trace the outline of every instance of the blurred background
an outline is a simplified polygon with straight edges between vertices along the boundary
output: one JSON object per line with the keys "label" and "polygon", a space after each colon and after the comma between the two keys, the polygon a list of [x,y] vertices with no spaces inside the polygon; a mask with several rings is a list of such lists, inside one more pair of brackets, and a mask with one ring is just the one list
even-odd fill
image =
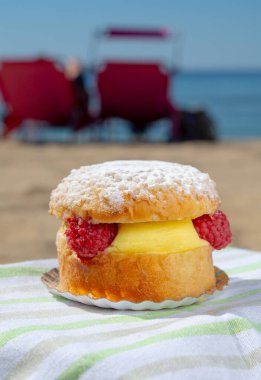
{"label": "blurred background", "polygon": [[113,159],[156,159],[191,164],[210,174],[215,181],[222,200],[222,208],[230,218],[235,246],[261,250],[260,218],[261,212],[261,28],[260,20],[261,4],[258,0],[217,1],[197,0],[135,0],[57,1],[3,0],[0,4],[0,237],[0,263],[51,257],[55,257],[55,234],[60,222],[47,214],[50,192],[72,168]]}

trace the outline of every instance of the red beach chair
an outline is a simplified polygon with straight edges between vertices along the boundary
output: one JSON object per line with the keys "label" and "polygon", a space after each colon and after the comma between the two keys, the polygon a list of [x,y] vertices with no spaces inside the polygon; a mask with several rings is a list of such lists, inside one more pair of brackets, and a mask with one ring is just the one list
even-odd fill
{"label": "red beach chair", "polygon": [[48,59],[34,59],[36,60],[8,61],[0,62],[0,91],[7,111],[4,117],[4,129],[3,133],[5,137],[20,126],[22,122],[29,119],[34,121],[45,122],[52,126],[63,127],[72,123],[72,115],[75,104],[75,97],[72,82],[65,77],[64,73],[56,63]]}
{"label": "red beach chair", "polygon": [[[101,121],[113,118],[122,118],[132,123],[133,131],[139,134],[143,132],[150,123],[165,118],[171,119],[173,135],[178,136],[179,130],[179,112],[170,99],[169,95],[170,77],[170,71],[160,63],[156,62],[147,62],[139,61],[131,62],[117,61],[109,61],[98,67],[97,74],[97,84],[100,102],[100,111],[98,117]],[[169,32],[164,29],[156,30],[144,30],[110,29],[105,31],[104,35],[108,37],[135,38],[165,38],[169,37]]]}

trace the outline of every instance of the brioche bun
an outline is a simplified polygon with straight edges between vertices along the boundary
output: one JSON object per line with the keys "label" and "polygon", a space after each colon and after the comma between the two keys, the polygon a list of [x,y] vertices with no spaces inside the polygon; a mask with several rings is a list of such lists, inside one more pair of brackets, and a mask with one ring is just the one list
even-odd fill
{"label": "brioche bun", "polygon": [[[73,170],[58,186],[52,193],[50,203],[50,213],[64,220],[76,216],[83,218],[91,218],[92,223],[134,223],[193,219],[205,214],[213,214],[217,209],[220,202],[214,183],[208,175],[190,166],[157,161],[116,161],[82,167],[77,170]],[[213,292],[216,286],[214,270],[212,259],[212,247],[208,244],[188,251],[175,253],[139,253],[105,252],[97,254],[94,258],[83,261],[68,247],[63,227],[58,231],[56,240],[60,270],[60,290],[79,295],[88,295],[94,298],[107,298],[113,301],[126,300],[137,302],[148,300],[159,302],[166,299],[179,300],[188,296],[197,297],[206,292]]]}
{"label": "brioche bun", "polygon": [[86,166],[71,171],[70,175],[65,178],[51,194],[50,207],[50,213],[62,219],[74,216],[85,218],[90,217],[95,223],[125,223],[192,219],[202,215],[214,213],[218,207],[220,202],[215,188],[215,184],[206,173],[202,173],[192,166],[156,161],[113,161],[101,164]]}

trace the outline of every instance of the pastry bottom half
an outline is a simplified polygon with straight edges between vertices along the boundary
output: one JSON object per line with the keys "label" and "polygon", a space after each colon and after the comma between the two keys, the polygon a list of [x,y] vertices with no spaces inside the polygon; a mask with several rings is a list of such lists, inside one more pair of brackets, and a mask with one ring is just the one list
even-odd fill
{"label": "pastry bottom half", "polygon": [[59,289],[77,295],[87,295],[93,298],[106,298],[113,301],[126,300],[137,302],[148,300],[159,302],[167,299],[178,300],[188,297],[198,297],[204,293],[212,293],[216,288],[216,283],[214,269],[212,259],[212,249],[209,245],[197,248],[189,251],[177,253],[133,253],[129,254],[117,252],[100,254],[89,260],[82,262],[72,250],[68,247],[64,233],[61,228],[57,234],[56,244],[57,244],[60,278]]}

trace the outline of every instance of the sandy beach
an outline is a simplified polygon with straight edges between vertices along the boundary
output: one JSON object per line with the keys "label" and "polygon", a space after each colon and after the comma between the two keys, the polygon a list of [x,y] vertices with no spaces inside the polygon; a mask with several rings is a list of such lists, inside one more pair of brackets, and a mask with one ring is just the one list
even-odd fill
{"label": "sandy beach", "polygon": [[49,145],[36,145],[24,144],[12,141],[1,141],[0,146],[0,171],[1,175],[0,198],[0,263],[16,262],[26,260],[56,257],[55,240],[56,232],[60,222],[47,214],[50,192],[71,169],[83,165],[117,159],[157,159],[194,165],[204,172],[208,172],[215,181],[222,200],[222,208],[229,217],[233,232],[233,245],[261,251],[260,217],[261,213],[261,141],[239,142],[222,142],[215,144],[201,143],[167,144],[151,144],[123,145],[119,144]]}

